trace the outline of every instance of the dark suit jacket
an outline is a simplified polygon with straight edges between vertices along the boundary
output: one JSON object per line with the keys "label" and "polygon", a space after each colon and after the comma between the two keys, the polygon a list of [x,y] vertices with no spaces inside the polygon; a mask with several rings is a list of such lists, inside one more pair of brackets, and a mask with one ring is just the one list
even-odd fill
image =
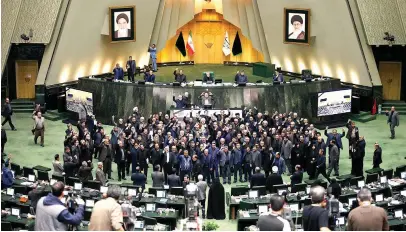
{"label": "dark suit jacket", "polygon": [[126,38],[131,37],[131,29],[128,29],[128,33],[127,31],[128,37],[118,37],[118,30],[114,32],[114,38],[117,39],[122,38]]}
{"label": "dark suit jacket", "polygon": [[111,145],[103,145],[105,144],[101,145],[102,147],[101,152],[99,156],[99,162],[104,162],[107,158],[111,160],[112,158],[112,154],[111,154],[112,152]]}
{"label": "dark suit jacket", "polygon": [[382,150],[379,146],[378,149],[375,150],[373,156],[373,165],[376,166],[382,163]]}
{"label": "dark suit jacket", "polygon": [[172,175],[168,175],[167,179],[169,187],[179,187],[183,186],[181,184],[180,177],[174,174],[170,174]]}
{"label": "dark suit jacket", "polygon": [[264,174],[262,173],[256,173],[254,174],[253,174],[251,178],[250,185],[251,188],[255,186],[265,186],[266,182],[266,179]]}
{"label": "dark suit jacket", "polygon": [[128,69],[131,69],[131,73],[134,74],[136,69],[136,64],[135,60],[128,60],[126,64],[127,70],[128,73]]}
{"label": "dark suit jacket", "polygon": [[152,180],[153,182],[152,187],[162,187],[164,185],[165,181],[164,175],[163,172],[155,171],[151,174]]}
{"label": "dark suit jacket", "polygon": [[389,110],[389,112],[385,114],[388,116],[387,123],[391,124],[389,125],[399,126],[399,113],[396,111],[394,111],[394,112],[391,117],[391,113]]}
{"label": "dark suit jacket", "polygon": [[208,77],[205,75],[204,74],[203,81],[204,82],[208,82],[209,81],[214,82],[214,77],[210,77],[212,76]]}
{"label": "dark suit jacket", "polygon": [[299,184],[302,183],[303,176],[303,172],[299,171],[295,171],[297,172],[294,172],[290,178],[291,180],[291,188],[295,188],[294,187],[295,184]]}
{"label": "dark suit jacket", "polygon": [[175,81],[178,82],[183,83],[187,81],[186,79],[186,75],[184,74],[179,74],[175,77]]}
{"label": "dark suit jacket", "polygon": [[122,161],[122,156],[124,157],[124,161],[125,161],[127,157],[125,148],[123,146],[122,151],[124,153],[121,153],[121,150],[119,146],[117,145],[116,144],[115,153],[114,162],[117,163],[123,162]]}
{"label": "dark suit jacket", "polygon": [[131,179],[133,181],[133,185],[141,186],[144,190],[145,188],[146,177],[143,173],[137,172],[132,174]]}
{"label": "dark suit jacket", "polygon": [[269,192],[272,192],[273,188],[274,185],[278,185],[283,184],[283,181],[281,176],[277,174],[271,174],[271,176],[270,174],[266,180],[266,187]]}
{"label": "dark suit jacket", "polygon": [[[169,161],[168,165],[169,164],[171,168],[173,167],[176,161],[176,157],[174,153],[170,152],[168,153],[170,157],[169,156]],[[167,163],[167,154],[164,152],[162,155],[162,163],[161,161],[162,167],[166,167],[165,166]]]}

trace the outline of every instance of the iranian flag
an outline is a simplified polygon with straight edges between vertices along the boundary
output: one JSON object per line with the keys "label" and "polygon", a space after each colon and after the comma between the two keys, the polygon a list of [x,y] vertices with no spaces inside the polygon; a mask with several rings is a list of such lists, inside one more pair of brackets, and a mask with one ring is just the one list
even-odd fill
{"label": "iranian flag", "polygon": [[192,56],[195,52],[195,51],[192,39],[192,34],[190,30],[187,43],[186,47],[189,55],[190,56]]}

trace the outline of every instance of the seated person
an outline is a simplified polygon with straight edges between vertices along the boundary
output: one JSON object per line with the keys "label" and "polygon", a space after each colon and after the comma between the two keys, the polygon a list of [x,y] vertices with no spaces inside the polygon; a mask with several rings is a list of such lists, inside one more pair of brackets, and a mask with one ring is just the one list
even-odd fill
{"label": "seated person", "polygon": [[205,72],[205,74],[203,78],[203,82],[210,82],[208,81],[213,82],[214,82],[214,77],[212,77],[210,76],[210,72]]}
{"label": "seated person", "polygon": [[179,70],[179,74],[175,76],[175,82],[184,83],[186,83],[187,82],[186,77],[187,76],[183,74],[183,70]]}
{"label": "seated person", "polygon": [[92,162],[90,160],[88,161],[83,161],[81,166],[78,171],[78,178],[79,178],[81,182],[85,182],[91,180],[93,180],[92,172],[93,166]]}
{"label": "seated person", "polygon": [[177,109],[181,109],[186,107],[186,103],[185,100],[182,95],[179,95],[177,100],[175,97],[175,94],[173,97],[173,101],[174,101],[176,105],[175,108]]}
{"label": "seated person", "polygon": [[123,67],[122,69],[118,63],[117,63],[115,68],[113,70],[114,76],[114,80],[123,80],[124,78],[124,72]]}
{"label": "seated person", "polygon": [[199,97],[200,100],[201,98],[201,104],[203,107],[212,106],[213,104],[213,96],[211,92],[209,92],[205,91],[204,93],[203,91]]}
{"label": "seated person", "polygon": [[7,160],[1,159],[2,161],[2,168],[1,173],[2,171],[1,180],[1,189],[5,189],[9,188],[13,185],[14,179],[14,178],[9,166],[10,166],[11,160],[11,156],[9,155]]}
{"label": "seated person", "polygon": [[277,81],[282,83],[283,81],[284,83],[284,79],[283,74],[277,71],[275,71],[275,73],[273,77],[273,81],[275,82]]}
{"label": "seated person", "polygon": [[250,187],[252,188],[256,186],[265,186],[265,182],[266,182],[265,176],[261,171],[260,167],[256,167],[255,169],[255,173],[252,175],[250,183]]}
{"label": "seated person", "polygon": [[155,75],[154,75],[152,70],[150,70],[144,77],[144,81],[146,82],[155,83]]}
{"label": "seated person", "polygon": [[338,199],[341,194],[341,187],[339,183],[336,182],[338,181],[334,178],[332,178],[329,186],[328,187],[330,194],[334,196],[334,198]]}
{"label": "seated person", "polygon": [[180,69],[176,68],[173,73],[175,79],[175,81],[178,74],[179,76],[179,70]]}
{"label": "seated person", "polygon": [[236,73],[234,80],[235,83],[237,83],[238,78],[240,74],[240,73],[239,69]]}
{"label": "seated person", "polygon": [[248,77],[246,76],[244,71],[241,71],[240,75],[238,75],[237,80],[237,82],[235,83],[240,84],[244,84],[248,83]]}

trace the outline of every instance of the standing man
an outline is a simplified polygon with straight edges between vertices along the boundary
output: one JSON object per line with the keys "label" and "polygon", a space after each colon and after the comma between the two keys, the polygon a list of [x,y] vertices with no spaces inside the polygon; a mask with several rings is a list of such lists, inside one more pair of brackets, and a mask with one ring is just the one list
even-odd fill
{"label": "standing man", "polygon": [[136,64],[135,60],[132,59],[132,56],[129,56],[129,60],[127,61],[126,65],[128,76],[128,80],[132,82],[134,82],[134,77],[136,69]]}
{"label": "standing man", "polygon": [[277,195],[276,194],[271,196],[270,202],[271,208],[271,212],[260,216],[257,222],[257,227],[258,227],[260,231],[291,231],[291,226],[289,221],[283,218],[283,212],[285,203],[284,198],[283,196]]}
{"label": "standing man", "polygon": [[40,112],[37,113],[37,115],[35,115],[36,111],[34,111],[32,117],[34,121],[34,131],[35,129],[34,136],[34,143],[37,144],[37,140],[39,136],[41,136],[41,140],[40,144],[43,148],[44,146],[44,140],[45,122],[44,124],[45,118],[42,117],[42,113]]}
{"label": "standing man", "polygon": [[226,184],[228,181],[228,184],[231,184],[231,177],[230,166],[231,152],[229,151],[227,146],[225,146],[221,148],[220,152],[221,156],[220,165],[221,174],[223,178],[223,184]]}
{"label": "standing man", "polygon": [[392,106],[390,112],[386,111],[386,116],[388,116],[387,122],[390,126],[391,137],[389,138],[394,139],[395,137],[395,127],[399,126],[399,113],[396,111],[394,106]]}
{"label": "standing man", "polygon": [[348,220],[347,231],[388,231],[389,229],[387,214],[383,208],[372,205],[372,195],[370,190],[366,188],[362,188],[358,193],[357,198],[360,206],[354,209],[349,213]]}
{"label": "standing man", "polygon": [[180,166],[180,179],[183,180],[186,175],[189,176],[190,176],[192,168],[192,162],[191,158],[188,153],[188,150],[184,150],[183,153],[183,155],[179,155]]}
{"label": "standing man", "polygon": [[240,148],[241,144],[237,143],[234,148],[231,154],[230,165],[230,169],[232,169],[234,174],[234,183],[237,183],[237,172],[239,175],[239,181],[242,182],[242,165],[241,167],[242,161],[242,152]]}
{"label": "standing man", "polygon": [[359,131],[358,127],[355,126],[355,122],[352,122],[351,119],[349,119],[346,126],[347,126],[348,130],[346,137],[349,141],[349,158],[351,159],[353,154],[355,150],[356,143],[359,139]]}
{"label": "standing man", "polygon": [[113,180],[113,178],[111,178],[111,168],[112,154],[112,150],[109,139],[108,137],[104,139],[103,138],[101,151],[99,157],[98,161],[103,163],[103,171],[108,178]]}
{"label": "standing man", "polygon": [[123,223],[123,214],[121,206],[118,202],[121,194],[121,190],[120,186],[116,185],[111,185],[113,186],[109,186],[106,196],[106,198],[99,201],[95,204],[91,216],[89,226],[89,231],[124,231]]}
{"label": "standing man", "polygon": [[[330,176],[331,173],[334,168],[335,176],[339,176],[339,169],[338,165],[339,157],[339,150],[336,144],[336,140],[331,140],[330,143],[331,148],[329,150],[329,158],[330,162],[329,163],[329,167],[328,171],[327,176]],[[353,158],[354,160],[354,157]]]}
{"label": "standing man", "polygon": [[288,171],[288,175],[292,175],[290,174],[293,173],[291,162],[291,153],[293,148],[293,144],[292,143],[288,138],[289,137],[285,136],[282,143],[281,154],[283,158],[285,161],[286,166]]}
{"label": "standing man", "polygon": [[373,168],[379,168],[381,163],[382,163],[382,150],[379,144],[376,142],[374,145],[375,151],[374,149],[373,160]]}
{"label": "standing man", "polygon": [[152,61],[152,67],[154,72],[158,71],[157,70],[156,57],[157,48],[156,50],[156,46],[155,44],[151,44],[153,45],[149,47],[148,52],[150,53],[150,57]]}
{"label": "standing man", "polygon": [[303,227],[302,227],[304,231],[330,231],[328,226],[329,222],[329,214],[326,208],[325,194],[325,190],[322,186],[318,186],[311,188],[310,193],[312,204],[304,207],[303,212]]}
{"label": "standing man", "polygon": [[357,141],[355,151],[353,155],[352,162],[351,174],[357,177],[359,176],[363,176],[363,163],[365,155],[365,152],[366,142],[364,138],[364,136],[360,136],[359,141]]}
{"label": "standing man", "polygon": [[1,113],[1,114],[4,118],[4,121],[2,122],[2,126],[7,122],[9,122],[9,124],[12,130],[15,131],[16,129],[13,124],[11,118],[11,114],[12,116],[13,112],[12,108],[10,104],[9,98],[6,98],[5,100],[5,104]]}
{"label": "standing man", "polygon": [[197,193],[197,197],[200,204],[202,208],[202,218],[205,219],[205,214],[206,198],[207,184],[203,179],[203,175],[199,174],[201,175],[198,175],[198,181],[196,184],[198,189]]}
{"label": "standing man", "polygon": [[175,154],[174,154],[171,152],[169,152],[169,146],[166,146],[164,149],[162,156],[162,161],[161,165],[163,170],[165,179],[165,183],[167,183],[167,179],[168,175],[172,170],[175,160]]}
{"label": "standing man", "polygon": [[118,142],[118,144],[115,150],[115,162],[117,165],[118,181],[125,180],[126,180],[125,175],[125,174],[126,155],[123,143],[120,139]]}
{"label": "standing man", "polygon": [[124,78],[124,72],[123,67],[122,69],[118,63],[117,63],[115,68],[113,69],[114,79],[115,80],[123,80]]}
{"label": "standing man", "polygon": [[330,180],[327,174],[326,173],[326,159],[324,154],[324,150],[322,149],[320,149],[319,152],[319,157],[317,158],[316,167],[316,179],[318,178],[319,174],[322,174],[330,183]]}
{"label": "standing man", "polygon": [[98,167],[96,170],[96,181],[99,181],[103,187],[104,186],[105,186],[107,182],[107,180],[105,176],[105,173],[103,171],[103,163],[101,162],[99,162],[97,163]]}

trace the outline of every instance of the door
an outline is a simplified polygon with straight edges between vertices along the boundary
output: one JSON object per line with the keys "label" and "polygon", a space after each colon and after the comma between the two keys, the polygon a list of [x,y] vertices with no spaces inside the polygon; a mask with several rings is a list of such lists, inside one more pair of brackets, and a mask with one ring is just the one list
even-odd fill
{"label": "door", "polygon": [[16,78],[17,98],[20,99],[34,99],[35,97],[35,85],[38,73],[38,61],[34,60],[18,60],[15,62],[16,70]]}
{"label": "door", "polygon": [[383,96],[384,100],[400,100],[401,80],[401,75],[402,63],[400,62],[380,62],[379,65],[379,72],[381,80],[383,87]]}

